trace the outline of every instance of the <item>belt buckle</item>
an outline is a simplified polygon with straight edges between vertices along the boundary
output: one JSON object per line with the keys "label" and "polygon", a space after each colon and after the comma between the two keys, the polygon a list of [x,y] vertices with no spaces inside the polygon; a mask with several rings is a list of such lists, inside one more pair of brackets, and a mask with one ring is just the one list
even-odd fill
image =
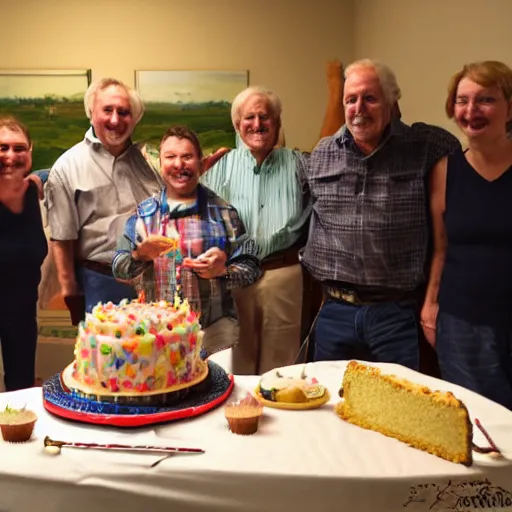
{"label": "belt buckle", "polygon": [[354,291],[346,290],[340,290],[339,295],[340,293],[340,299],[347,303],[355,305],[359,304],[359,301]]}

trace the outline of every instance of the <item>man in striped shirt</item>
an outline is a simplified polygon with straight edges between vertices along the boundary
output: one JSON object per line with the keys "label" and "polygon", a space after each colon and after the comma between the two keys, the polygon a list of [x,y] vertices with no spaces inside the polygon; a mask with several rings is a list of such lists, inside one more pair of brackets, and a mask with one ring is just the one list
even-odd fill
{"label": "man in striped shirt", "polygon": [[[263,276],[255,285],[234,292],[240,323],[240,342],[233,350],[233,372],[237,374],[260,374],[277,367],[291,364],[297,354],[300,344],[303,297],[303,272],[298,259],[298,251],[304,243],[311,210],[306,175],[309,157],[299,151],[276,146],[281,125],[281,102],[275,93],[262,87],[249,87],[238,95],[232,103],[232,121],[240,140],[237,148],[226,155],[203,176],[203,183],[234,206],[239,213],[248,233],[256,243],[256,255],[262,260]],[[330,123],[332,134],[340,125],[342,79],[341,64],[337,62],[329,64],[328,73],[331,92],[329,108],[335,115],[327,115],[323,125]]]}

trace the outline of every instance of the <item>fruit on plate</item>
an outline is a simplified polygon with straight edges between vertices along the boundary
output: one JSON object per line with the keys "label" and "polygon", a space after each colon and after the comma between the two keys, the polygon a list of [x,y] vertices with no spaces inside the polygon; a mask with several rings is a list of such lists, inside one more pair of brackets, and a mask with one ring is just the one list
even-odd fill
{"label": "fruit on plate", "polygon": [[304,403],[324,396],[325,392],[325,387],[319,384],[316,379],[308,379],[303,371],[300,377],[293,377],[283,376],[278,370],[274,370],[262,376],[259,385],[259,392],[261,397],[269,401],[288,403]]}

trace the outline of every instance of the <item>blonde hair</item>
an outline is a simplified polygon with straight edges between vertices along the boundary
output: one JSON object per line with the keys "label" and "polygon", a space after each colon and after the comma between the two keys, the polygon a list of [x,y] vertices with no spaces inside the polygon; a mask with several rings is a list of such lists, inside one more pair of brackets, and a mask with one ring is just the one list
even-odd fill
{"label": "blonde hair", "polygon": [[[454,74],[450,80],[448,87],[448,94],[445,105],[445,110],[447,115],[451,120],[454,116],[454,112],[458,86],[460,82],[463,78],[467,78],[483,87],[496,87],[500,88],[507,103],[512,104],[512,69],[502,62],[496,61],[483,61],[466,64],[461,70]],[[512,130],[512,119],[506,123],[506,129],[508,133]]]}
{"label": "blonde hair", "polygon": [[111,86],[121,87],[125,90],[129,98],[129,101],[131,106],[132,116],[136,125],[141,119],[144,112],[144,106],[142,100],[137,92],[133,89],[129,87],[121,81],[113,78],[104,78],[99,81],[92,83],[87,90],[84,97],[84,102],[85,112],[88,118],[91,119],[95,100],[98,92],[102,91]]}
{"label": "blonde hair", "polygon": [[401,91],[394,73],[389,67],[375,60],[366,58],[351,63],[345,70],[344,75],[346,79],[354,72],[358,69],[371,69],[376,73],[387,103],[391,106],[395,105],[401,98]]}

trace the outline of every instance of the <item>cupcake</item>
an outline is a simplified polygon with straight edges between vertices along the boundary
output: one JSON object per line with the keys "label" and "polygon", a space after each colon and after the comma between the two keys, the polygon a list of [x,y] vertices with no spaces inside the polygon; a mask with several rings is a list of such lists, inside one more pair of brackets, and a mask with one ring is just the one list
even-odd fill
{"label": "cupcake", "polygon": [[27,441],[31,438],[37,417],[35,413],[24,408],[22,409],[13,409],[7,406],[0,414],[0,427],[3,439],[8,442],[18,443]]}
{"label": "cupcake", "polygon": [[262,414],[263,406],[248,392],[246,398],[238,402],[228,404],[225,409],[225,416],[227,420],[230,431],[236,434],[243,435],[250,435],[255,433],[258,429],[259,420]]}

